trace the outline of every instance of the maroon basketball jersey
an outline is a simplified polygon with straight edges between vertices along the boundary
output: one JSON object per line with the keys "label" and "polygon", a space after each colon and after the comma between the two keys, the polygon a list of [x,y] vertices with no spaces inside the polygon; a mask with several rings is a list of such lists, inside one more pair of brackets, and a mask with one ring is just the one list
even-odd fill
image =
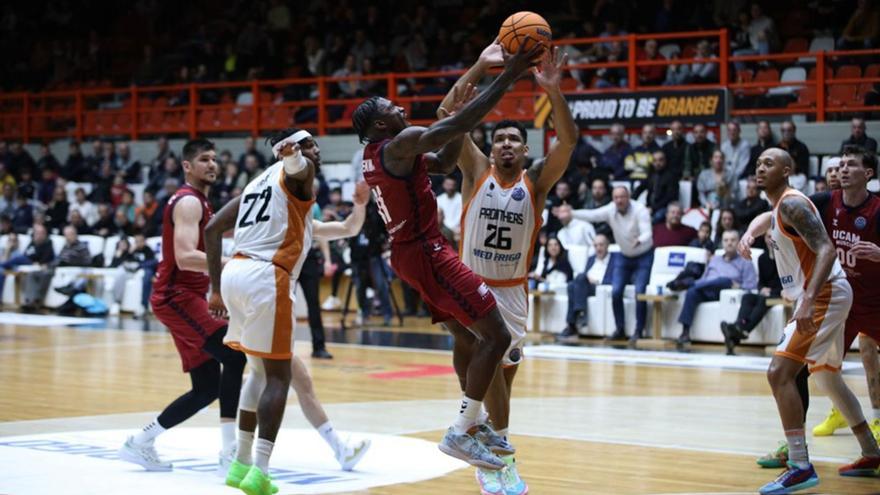
{"label": "maroon basketball jersey", "polygon": [[854,304],[866,303],[871,300],[870,304],[878,304],[880,293],[880,263],[856,258],[849,250],[862,240],[880,245],[880,198],[870,193],[868,199],[857,207],[848,207],[843,203],[843,190],[833,190],[823,216],[825,226],[834,243],[839,260],[854,291]]}
{"label": "maroon basketball jersey", "polygon": [[202,193],[188,184],[184,184],[169,199],[163,212],[162,235],[162,258],[157,271],[157,280],[153,288],[157,292],[169,290],[184,290],[196,292],[204,296],[208,292],[209,282],[209,277],[206,273],[182,270],[178,268],[175,257],[174,240],[173,209],[179,200],[187,196],[194,196],[202,203],[202,215],[199,225],[199,237],[197,249],[204,251],[204,229],[213,214],[210,204]]}
{"label": "maroon basketball jersey", "polygon": [[387,170],[383,161],[384,146],[391,140],[384,141],[368,144],[364,151],[362,166],[364,178],[371,189],[380,214],[384,222],[392,243],[401,243],[441,236],[437,219],[437,205],[428,174],[426,159],[422,154],[415,157],[415,165],[408,177],[397,177]]}

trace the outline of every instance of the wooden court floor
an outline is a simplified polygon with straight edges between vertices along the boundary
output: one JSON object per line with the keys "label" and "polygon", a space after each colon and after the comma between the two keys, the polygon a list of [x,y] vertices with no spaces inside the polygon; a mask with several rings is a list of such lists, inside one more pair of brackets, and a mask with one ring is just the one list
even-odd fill
{"label": "wooden court floor", "polygon": [[[552,359],[527,359],[516,378],[511,426],[512,439],[518,448],[517,461],[532,494],[678,494],[753,493],[778,472],[758,469],[754,462],[755,454],[774,448],[782,434],[764,373],[717,369],[697,369]],[[169,335],[161,331],[0,325],[0,438],[14,435],[104,427],[136,428],[189,386]],[[331,361],[311,360],[307,339],[296,350],[310,368],[318,394],[338,428],[359,431],[389,431],[399,426],[401,434],[436,442],[454,417],[459,393],[449,352],[347,344],[328,345],[335,358]],[[816,463],[822,482],[814,493],[864,494],[880,493],[880,479],[844,479],[835,474],[840,460],[858,455],[857,445],[850,434],[843,431],[831,438],[811,439],[811,454],[822,460]],[[426,481],[378,487],[353,493],[388,494],[479,494],[471,469],[463,468]],[[825,416],[828,401],[818,396],[810,413],[810,427]],[[855,374],[846,379],[866,404],[864,378]],[[299,415],[296,399],[291,392],[285,426]],[[0,494],[6,492],[0,475]],[[224,488],[216,493],[235,493]]]}

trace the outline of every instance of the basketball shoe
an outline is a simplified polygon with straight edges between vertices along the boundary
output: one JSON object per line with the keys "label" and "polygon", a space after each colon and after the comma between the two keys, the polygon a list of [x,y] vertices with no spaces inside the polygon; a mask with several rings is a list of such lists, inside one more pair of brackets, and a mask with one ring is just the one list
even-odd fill
{"label": "basketball shoe", "polygon": [[880,468],[880,457],[868,457],[862,456],[851,464],[845,465],[839,468],[839,474],[842,476],[855,477],[880,477],[880,472],[878,472],[878,468]]}
{"label": "basketball shoe", "polygon": [[233,443],[228,449],[221,449],[218,456],[218,464],[217,475],[221,477],[225,477],[229,471],[231,466],[236,459],[237,453],[237,444]]}
{"label": "basketball shoe", "polygon": [[504,468],[506,465],[504,461],[494,454],[483,444],[473,436],[467,433],[461,434],[457,434],[452,427],[450,427],[437,447],[443,452],[448,455],[464,461],[474,466],[492,470],[498,470]]}
{"label": "basketball shoe", "polygon": [[814,436],[831,436],[838,429],[847,427],[848,425],[846,421],[840,412],[836,408],[832,407],[831,411],[823,422],[814,427],[812,432]]}
{"label": "basketball shoe", "polygon": [[126,461],[140,465],[148,471],[171,471],[173,468],[172,464],[161,460],[158,455],[152,442],[145,444],[136,443],[133,436],[129,436],[125,443],[118,451],[119,458]]}
{"label": "basketball shoe", "polygon": [[801,469],[789,462],[787,470],[783,472],[772,482],[766,484],[758,490],[761,495],[781,495],[788,494],[818,485],[819,479],[812,465],[805,469]]}
{"label": "basketball shoe", "polygon": [[[249,472],[252,466],[243,464],[236,460],[234,460],[230,466],[226,476],[225,482],[227,486],[239,488],[243,480]],[[270,485],[273,494],[279,491],[278,487],[274,483]]]}
{"label": "basketball shoe", "polygon": [[248,495],[272,495],[274,486],[271,482],[270,476],[255,465],[252,465],[248,471],[246,476],[242,480],[238,487],[240,489]]}
{"label": "basketball shoe", "polygon": [[351,471],[363,457],[370,448],[371,442],[369,439],[365,439],[358,442],[350,444],[347,441],[335,454],[336,459],[344,471]]}
{"label": "basketball shoe", "polygon": [[501,471],[495,470],[488,470],[477,468],[476,471],[475,476],[480,487],[480,491],[481,495],[505,495],[505,493],[501,478]]}
{"label": "basketball shoe", "polygon": [[787,466],[789,451],[787,442],[780,442],[779,446],[776,450],[765,455],[757,460],[757,464],[763,468],[783,468]]}
{"label": "basketball shoe", "polygon": [[869,427],[871,430],[876,440],[880,443],[880,418],[875,418],[869,423]]}
{"label": "basketball shoe", "polygon": [[512,455],[503,457],[504,462],[506,463],[507,467],[499,472],[504,490],[504,495],[526,495],[529,490],[527,484],[521,479],[516,466],[514,457]]}
{"label": "basketball shoe", "polygon": [[476,439],[482,443],[493,453],[500,456],[507,455],[513,455],[515,452],[515,447],[507,440],[502,436],[496,433],[491,427],[484,423],[475,426],[469,431]]}

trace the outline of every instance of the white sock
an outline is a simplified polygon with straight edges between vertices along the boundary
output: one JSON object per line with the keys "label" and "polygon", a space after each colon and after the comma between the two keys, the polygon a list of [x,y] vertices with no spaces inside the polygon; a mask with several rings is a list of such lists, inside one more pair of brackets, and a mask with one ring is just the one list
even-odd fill
{"label": "white sock", "polygon": [[338,454],[343,445],[341,440],[329,420],[323,424],[317,427],[317,430],[326,443],[329,445],[334,452],[334,454]]}
{"label": "white sock", "polygon": [[232,447],[235,443],[236,439],[236,434],[235,434],[237,427],[235,421],[221,421],[220,427],[221,425],[222,449],[228,452]]}
{"label": "white sock", "polygon": [[469,428],[476,424],[479,412],[482,405],[482,401],[478,401],[465,396],[462,400],[459,414],[457,417],[453,426],[454,431],[458,434],[465,434]]}
{"label": "white sock", "polygon": [[256,452],[255,459],[255,464],[263,473],[268,474],[269,459],[271,455],[274,445],[274,443],[265,439],[259,438],[256,440],[255,451]]}
{"label": "white sock", "polygon": [[508,434],[509,428],[504,428],[506,429],[502,429],[496,430],[496,433],[505,439],[506,442],[508,439]]}
{"label": "white sock", "polygon": [[873,408],[873,418],[876,419],[880,419],[880,409],[875,408],[874,410]]}
{"label": "white sock", "polygon": [[252,454],[254,439],[254,432],[251,432],[242,430],[238,430],[238,448],[236,460],[242,464],[249,466],[253,464],[253,458]]}
{"label": "white sock", "polygon": [[785,434],[789,448],[789,458],[791,463],[801,469],[805,469],[810,465],[805,437],[805,433],[803,429],[796,430],[786,430]]}
{"label": "white sock", "polygon": [[146,444],[153,443],[154,439],[167,430],[159,424],[158,419],[156,419],[141,430],[141,431],[134,435],[134,442],[140,444]]}
{"label": "white sock", "polygon": [[486,410],[484,404],[480,409],[477,419],[477,424],[488,424],[489,422],[489,416],[487,411]]}

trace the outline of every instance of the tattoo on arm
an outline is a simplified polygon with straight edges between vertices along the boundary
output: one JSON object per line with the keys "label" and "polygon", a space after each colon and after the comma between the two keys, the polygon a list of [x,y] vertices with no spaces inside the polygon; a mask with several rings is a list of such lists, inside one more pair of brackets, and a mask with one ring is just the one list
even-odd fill
{"label": "tattoo on arm", "polygon": [[818,253],[824,248],[829,248],[831,244],[824,226],[813,210],[811,206],[800,198],[793,198],[789,197],[784,199],[780,206],[780,212],[784,220],[797,231],[803,240],[810,248],[814,253]]}

